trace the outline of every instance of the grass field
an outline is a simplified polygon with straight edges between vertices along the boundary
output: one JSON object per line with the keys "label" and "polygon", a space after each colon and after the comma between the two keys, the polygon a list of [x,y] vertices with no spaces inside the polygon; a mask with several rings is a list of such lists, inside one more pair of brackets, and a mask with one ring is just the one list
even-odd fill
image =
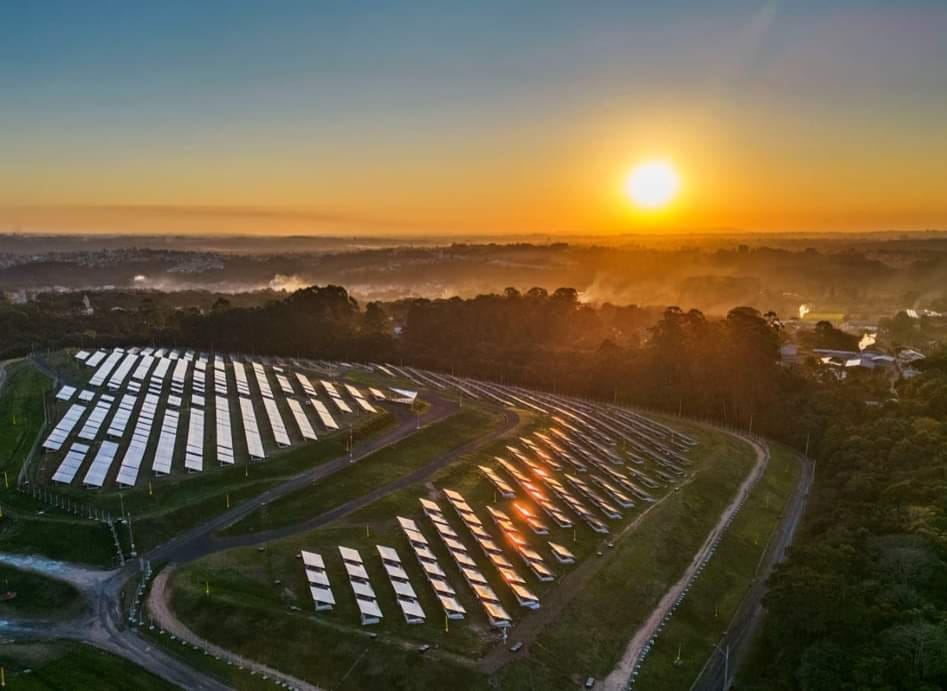
{"label": "grass field", "polygon": [[379,451],[332,476],[331,481],[320,481],[313,486],[296,492],[268,505],[227,529],[224,534],[237,535],[298,523],[321,514],[330,509],[367,493],[372,489],[398,479],[414,470],[434,461],[439,457],[479,437],[497,423],[500,414],[478,407],[466,407],[447,419],[437,422],[409,437]]}
{"label": "grass field", "polygon": [[[641,669],[637,684],[641,689],[686,689],[691,685],[727,626],[753,580],[771,534],[780,518],[799,476],[799,464],[794,460],[793,451],[773,444],[770,465],[722,540],[715,554],[663,631]],[[680,648],[680,660],[675,663]]]}
{"label": "grass field", "polygon": [[[388,688],[439,688],[449,677],[457,688],[486,688],[490,681],[471,665],[500,640],[489,628],[476,601],[458,578],[452,578],[468,615],[464,622],[451,622],[445,632],[443,616],[393,519],[398,514],[419,517],[417,496],[430,496],[434,487],[449,487],[462,492],[475,507],[497,499],[475,466],[489,462],[493,453],[503,453],[503,440],[437,472],[430,481],[400,490],[321,530],[268,544],[265,550],[239,549],[213,555],[175,573],[173,607],[183,621],[196,632],[218,644],[329,688],[372,688],[386,681]],[[592,556],[603,540],[583,525],[573,531],[554,530],[550,538],[570,545],[579,558],[606,559],[603,569],[530,649],[530,657],[501,670],[496,681],[500,688],[574,688],[583,674],[610,670],[637,624],[689,561],[752,464],[753,452],[747,445],[719,434],[702,431],[696,478],[645,517],[643,524],[603,558]],[[386,619],[376,627],[358,627],[356,609],[337,550],[339,543],[361,550]],[[425,625],[405,625],[375,550],[376,543],[397,547],[429,618]],[[298,555],[300,548],[323,553],[337,599],[336,609],[329,614],[314,614]],[[509,591],[503,587],[449,509],[447,516],[514,618],[522,616]],[[429,533],[433,550],[449,572],[454,568],[442,545]],[[315,665],[305,653],[311,649],[327,650],[328,656]],[[542,597],[556,585],[531,582],[529,587]],[[421,657],[414,648],[425,642],[439,647]],[[579,660],[575,670],[562,670],[560,660]],[[516,433],[525,433],[543,422],[533,419]],[[273,633],[263,637],[249,633],[263,629]],[[638,514],[630,511],[626,522]]]}
{"label": "grass field", "polygon": [[7,592],[16,592],[16,597],[10,600],[0,601],[0,618],[6,615],[25,615],[61,618],[79,613],[83,607],[80,593],[69,585],[56,580],[6,567],[0,565],[0,595]]}
{"label": "grass field", "polygon": [[716,432],[702,431],[692,432],[701,439],[699,469],[693,480],[671,495],[644,518],[634,533],[604,556],[608,561],[587,587],[570,601],[557,620],[551,623],[530,647],[529,655],[499,670],[497,681],[501,688],[532,689],[575,689],[587,675],[602,678],[614,668],[634,632],[667,589],[681,574],[752,466],[754,454],[747,444]]}
{"label": "grass field", "polygon": [[7,366],[7,376],[0,394],[0,468],[6,477],[0,477],[0,505],[3,509],[3,516],[0,520],[0,544],[9,552],[40,554],[53,558],[75,561],[101,566],[111,566],[115,557],[109,532],[105,526],[86,520],[78,520],[66,513],[47,506],[15,490],[17,475],[33,444],[41,432],[44,424],[43,399],[52,389],[52,382],[27,362],[17,362]]}
{"label": "grass field", "polygon": [[6,377],[0,398],[0,471],[7,475],[7,483],[0,483],[0,488],[13,487],[19,469],[44,425],[43,396],[52,389],[52,382],[37,370],[25,362],[18,362],[6,366]]}
{"label": "grass field", "polygon": [[74,643],[30,643],[26,644],[7,644],[0,647],[0,664],[6,669],[6,688],[17,691],[71,691],[79,689],[101,691],[126,691],[131,688],[140,691],[171,691],[176,688],[139,667],[120,658],[93,648]]}

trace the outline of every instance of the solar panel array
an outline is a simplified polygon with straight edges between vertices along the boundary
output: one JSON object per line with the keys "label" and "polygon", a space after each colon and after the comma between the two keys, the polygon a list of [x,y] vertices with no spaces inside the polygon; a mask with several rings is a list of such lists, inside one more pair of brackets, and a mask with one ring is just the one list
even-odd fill
{"label": "solar panel array", "polygon": [[[72,434],[94,448],[107,439],[119,445],[113,458],[122,459],[114,483],[120,486],[134,486],[140,478],[141,467],[146,464],[157,475],[169,475],[176,467],[191,472],[203,472],[206,444],[212,444],[219,464],[235,465],[241,452],[253,460],[266,458],[268,445],[288,447],[296,440],[317,441],[317,424],[329,431],[339,430],[342,426],[318,398],[318,393],[305,374],[257,361],[171,349],[145,347],[84,352],[77,358],[93,370],[88,389],[80,391],[74,386],[62,386],[55,397],[65,403],[77,397],[84,403],[93,403],[92,407],[76,404],[68,409],[42,444],[47,451],[61,452]],[[239,404],[245,437],[236,448],[231,418],[231,400]],[[310,399],[311,408],[295,397],[294,379]],[[98,473],[89,469],[83,475],[91,480],[85,486],[100,487]],[[261,430],[256,402],[261,399],[268,425]],[[232,363],[237,394],[232,400],[227,363]],[[213,401],[207,399],[211,365],[213,369]],[[279,384],[279,398],[273,393],[269,368]],[[180,442],[177,434],[186,417],[186,440]],[[110,447],[106,447],[95,468],[104,467]],[[357,401],[363,395],[354,387],[345,389]],[[214,409],[212,430],[206,429],[211,405]],[[343,404],[351,411],[335,386],[328,382]],[[286,409],[292,417],[292,432],[287,428]],[[116,395],[99,394],[99,388],[108,388]],[[248,378],[247,366],[253,367],[252,383]],[[154,431],[156,417],[160,417],[159,429]],[[81,455],[73,454],[70,460],[75,461]]]}

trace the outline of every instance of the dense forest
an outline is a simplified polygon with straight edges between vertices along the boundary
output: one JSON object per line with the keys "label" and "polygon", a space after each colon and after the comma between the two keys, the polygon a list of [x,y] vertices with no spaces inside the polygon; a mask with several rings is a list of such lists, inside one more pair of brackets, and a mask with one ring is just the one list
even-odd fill
{"label": "dense forest", "polygon": [[[80,333],[82,345],[153,342],[229,352],[253,352],[348,360],[390,361],[705,417],[761,432],[803,449],[817,460],[816,483],[804,527],[788,559],[774,575],[766,604],[769,612],[754,673],[740,685],[756,689],[947,689],[947,355],[929,357],[920,377],[894,385],[884,376],[853,376],[841,381],[805,364],[791,369],[781,366],[778,349],[784,337],[779,316],[740,306],[718,320],[673,307],[662,310],[581,303],[574,289],[515,291],[466,299],[414,299],[360,306],[342,287],[309,287],[286,296],[258,295],[254,299],[206,295],[198,308],[153,299],[94,317],[78,317],[70,306],[62,321],[48,320],[55,308],[31,305],[32,313],[9,305],[0,310],[0,341],[7,356],[29,344],[51,348]],[[851,347],[852,338],[824,322],[805,337],[807,347]]]}
{"label": "dense forest", "polygon": [[809,404],[823,419],[824,431],[811,452],[817,459],[816,481],[803,530],[789,558],[772,577],[766,603],[769,612],[755,676],[740,688],[798,688],[814,691],[846,689],[947,689],[947,355],[929,358],[922,376],[899,385],[897,393],[877,405],[866,404],[866,383],[849,382],[821,388]]}

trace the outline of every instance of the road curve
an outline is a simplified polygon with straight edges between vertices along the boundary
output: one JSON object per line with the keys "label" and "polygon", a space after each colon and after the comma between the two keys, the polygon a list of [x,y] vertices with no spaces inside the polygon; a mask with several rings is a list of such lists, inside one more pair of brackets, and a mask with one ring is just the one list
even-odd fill
{"label": "road curve", "polygon": [[40,618],[14,618],[0,619],[0,640],[72,640],[86,644],[127,659],[163,679],[182,688],[203,691],[226,691],[227,686],[200,672],[146,640],[133,630],[120,627],[121,614],[119,610],[120,592],[128,577],[122,570],[104,571],[34,556],[0,553],[0,564],[68,583],[77,589],[86,601],[86,608],[76,617],[59,620],[51,620]]}
{"label": "road curve", "polygon": [[200,637],[176,618],[168,602],[167,591],[169,579],[174,567],[168,567],[160,572],[153,582],[147,601],[148,610],[157,625],[162,629],[191,645],[195,645],[213,655],[221,658],[241,667],[252,670],[261,675],[273,678],[288,685],[298,691],[321,691],[319,687],[268,666],[243,657],[231,651],[211,643]]}
{"label": "road curve", "polygon": [[656,634],[661,623],[672,609],[675,602],[696,577],[701,563],[708,558],[714,545],[724,532],[729,522],[735,515],[765,470],[769,460],[769,448],[767,444],[741,435],[734,435],[751,444],[756,454],[754,466],[741,484],[733,499],[721,514],[717,522],[683,574],[668,590],[646,620],[633,636],[617,666],[603,681],[596,684],[596,688],[605,691],[621,691],[626,688],[636,666],[647,646]]}
{"label": "road curve", "polygon": [[728,651],[729,660],[725,661],[723,655],[712,654],[691,687],[692,691],[715,691],[722,688],[730,688],[741,660],[745,655],[752,640],[761,623],[765,612],[762,602],[767,590],[767,581],[776,564],[782,561],[795,536],[796,531],[804,513],[814,477],[814,465],[809,459],[801,455],[795,455],[802,471],[793,495],[787,505],[777,530],[761,560],[755,581],[738,608],[722,639],[718,644],[718,648]]}

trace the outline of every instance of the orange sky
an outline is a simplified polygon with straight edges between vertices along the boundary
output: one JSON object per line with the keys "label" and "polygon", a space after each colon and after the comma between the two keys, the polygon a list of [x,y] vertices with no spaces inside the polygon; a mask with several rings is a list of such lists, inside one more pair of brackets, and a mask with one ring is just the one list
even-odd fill
{"label": "orange sky", "polygon": [[[947,228],[947,7],[936,3],[838,2],[829,10],[818,3],[733,2],[713,13],[602,7],[576,18],[568,3],[552,3],[532,36],[514,29],[536,18],[512,16],[504,34],[477,33],[498,20],[491,2],[463,17],[431,9],[376,20],[343,9],[326,18],[268,16],[261,8],[234,26],[218,26],[197,10],[176,9],[157,19],[125,17],[119,28],[104,20],[90,36],[44,25],[42,16],[6,17],[24,30],[0,58],[0,83],[18,95],[0,115],[0,231],[383,234],[619,233],[656,229],[790,231]],[[672,160],[683,182],[679,198],[665,211],[641,214],[628,203],[622,182],[632,165],[652,157]],[[219,37],[221,56],[208,49]]]}

